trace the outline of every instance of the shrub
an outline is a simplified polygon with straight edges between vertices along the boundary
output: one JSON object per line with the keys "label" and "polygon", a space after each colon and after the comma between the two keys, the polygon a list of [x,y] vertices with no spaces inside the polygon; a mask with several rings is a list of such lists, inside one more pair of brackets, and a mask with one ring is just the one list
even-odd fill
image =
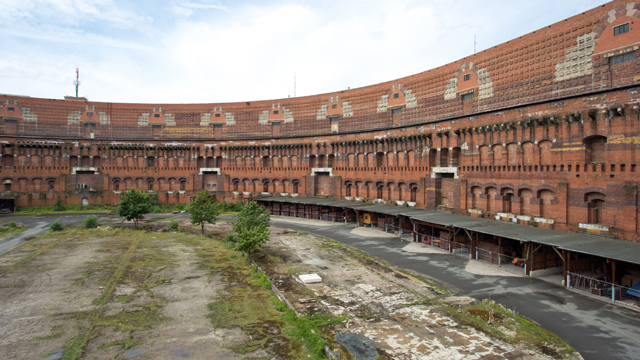
{"label": "shrub", "polygon": [[56,203],[53,208],[54,211],[64,211],[66,208],[59,196],[58,199]]}
{"label": "shrub", "polygon": [[10,222],[9,222],[7,226],[10,228],[14,229],[17,228],[17,223],[14,221]]}
{"label": "shrub", "polygon": [[98,219],[96,215],[91,215],[84,218],[84,227],[87,229],[93,229],[98,227],[99,225]]}
{"label": "shrub", "polygon": [[246,255],[248,255],[269,240],[270,234],[270,213],[264,207],[260,206],[255,202],[251,202],[248,206],[243,206],[234,225],[234,230],[239,236],[239,240],[235,249],[242,252]]}
{"label": "shrub", "polygon": [[57,220],[50,224],[50,230],[53,231],[60,231],[64,230],[64,226],[63,225],[60,221],[61,220]]}
{"label": "shrub", "polygon": [[239,239],[238,235],[234,234],[228,234],[224,239],[224,241],[231,243],[237,243]]}
{"label": "shrub", "polygon": [[179,222],[176,220],[171,220],[169,225],[169,229],[176,230],[180,229],[179,228]]}

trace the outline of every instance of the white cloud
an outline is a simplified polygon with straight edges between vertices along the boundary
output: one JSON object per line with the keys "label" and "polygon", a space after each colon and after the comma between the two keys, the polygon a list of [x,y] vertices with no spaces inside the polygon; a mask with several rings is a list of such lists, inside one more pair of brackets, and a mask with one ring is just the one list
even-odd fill
{"label": "white cloud", "polygon": [[293,73],[297,73],[297,96],[308,95],[369,85],[425,71],[472,54],[474,33],[478,35],[478,51],[506,41],[597,5],[595,0],[542,1],[534,3],[499,1],[478,3],[474,1],[368,1],[346,0],[339,2],[279,2],[244,4],[197,1],[171,1],[143,7],[141,3],[122,2],[109,0],[5,0],[0,3],[0,31],[3,35],[3,45],[0,49],[0,92],[59,98],[71,92],[75,65],[81,66],[81,92],[94,100],[133,102],[218,102],[278,98],[293,94]]}

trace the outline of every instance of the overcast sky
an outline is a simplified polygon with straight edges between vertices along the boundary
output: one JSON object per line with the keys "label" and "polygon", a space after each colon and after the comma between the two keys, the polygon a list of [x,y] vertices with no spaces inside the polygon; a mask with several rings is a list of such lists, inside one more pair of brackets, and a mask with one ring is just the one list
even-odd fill
{"label": "overcast sky", "polygon": [[297,78],[297,97],[369,85],[417,73],[446,64],[472,54],[476,34],[478,52],[602,4],[602,0],[494,0],[437,0],[421,1],[399,0],[282,1],[146,0],[127,1],[109,0],[0,0],[0,93],[59,99],[74,94],[75,67],[80,67],[80,95],[95,101],[160,103],[207,103],[284,98],[294,95],[294,72]]}

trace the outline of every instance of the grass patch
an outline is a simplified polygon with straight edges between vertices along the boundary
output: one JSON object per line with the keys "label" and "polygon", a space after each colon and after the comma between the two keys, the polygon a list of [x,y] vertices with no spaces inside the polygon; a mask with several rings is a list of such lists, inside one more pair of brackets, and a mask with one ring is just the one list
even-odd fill
{"label": "grass patch", "polygon": [[283,302],[276,300],[275,303],[277,308],[284,313],[280,317],[291,326],[286,329],[286,333],[292,337],[296,341],[303,342],[313,358],[318,359],[325,359],[324,348],[328,343],[322,335],[321,328],[327,326],[341,323],[347,319],[344,317],[333,317],[323,314],[306,315],[298,317],[293,310],[287,308]]}
{"label": "grass patch", "polygon": [[65,205],[65,209],[60,211],[56,211],[53,206],[25,207],[20,207],[16,208],[15,214],[24,215],[64,214],[77,213],[110,213],[113,211],[117,211],[117,206],[111,205],[100,206],[96,205],[90,205],[86,206],[78,205]]}
{"label": "grass patch", "polygon": [[139,340],[135,339],[131,337],[131,332],[129,332],[126,338],[122,340],[114,341],[103,344],[97,348],[102,349],[113,346],[120,346],[125,350],[127,350],[135,346],[140,344]]}
{"label": "grass patch", "polygon": [[167,319],[155,312],[158,308],[157,303],[153,302],[150,304],[143,306],[144,309],[130,312],[122,312],[116,315],[101,318],[95,322],[95,326],[114,326],[119,331],[137,331],[146,330],[152,326],[160,323]]}
{"label": "grass patch", "polygon": [[195,248],[200,260],[200,268],[223,275],[223,281],[228,284],[225,289],[225,294],[218,297],[212,302],[207,305],[209,312],[208,317],[215,328],[223,328],[240,327],[249,337],[248,341],[238,346],[229,347],[236,353],[245,354],[261,349],[288,359],[306,359],[307,354],[301,342],[294,341],[284,330],[290,327],[281,317],[282,313],[273,302],[278,298],[270,291],[271,285],[267,277],[258,271],[257,267],[252,267],[246,259],[233,250],[228,248],[228,243],[223,240],[192,236],[180,238],[182,242],[187,246]]}
{"label": "grass patch", "polygon": [[533,348],[537,348],[550,355],[556,352],[564,357],[576,354],[574,349],[556,335],[548,331],[541,328],[533,322],[519,316],[514,312],[493,301],[483,300],[481,303],[464,307],[457,307],[450,305],[444,305],[444,309],[452,318],[461,323],[474,328],[506,342],[513,344],[521,344]]}

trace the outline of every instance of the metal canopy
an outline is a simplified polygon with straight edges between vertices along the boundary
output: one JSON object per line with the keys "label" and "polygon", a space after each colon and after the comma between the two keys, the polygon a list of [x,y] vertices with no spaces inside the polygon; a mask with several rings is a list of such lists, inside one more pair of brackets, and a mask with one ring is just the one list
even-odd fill
{"label": "metal canopy", "polygon": [[265,201],[284,202],[298,204],[309,204],[347,208],[395,216],[405,216],[418,221],[444,226],[459,228],[494,236],[526,242],[532,242],[552,246],[558,249],[598,256],[631,263],[640,264],[640,242],[628,241],[581,233],[574,233],[529,226],[512,223],[458,215],[442,211],[397,206],[385,204],[378,204],[329,199],[309,198],[270,197],[258,199]]}

